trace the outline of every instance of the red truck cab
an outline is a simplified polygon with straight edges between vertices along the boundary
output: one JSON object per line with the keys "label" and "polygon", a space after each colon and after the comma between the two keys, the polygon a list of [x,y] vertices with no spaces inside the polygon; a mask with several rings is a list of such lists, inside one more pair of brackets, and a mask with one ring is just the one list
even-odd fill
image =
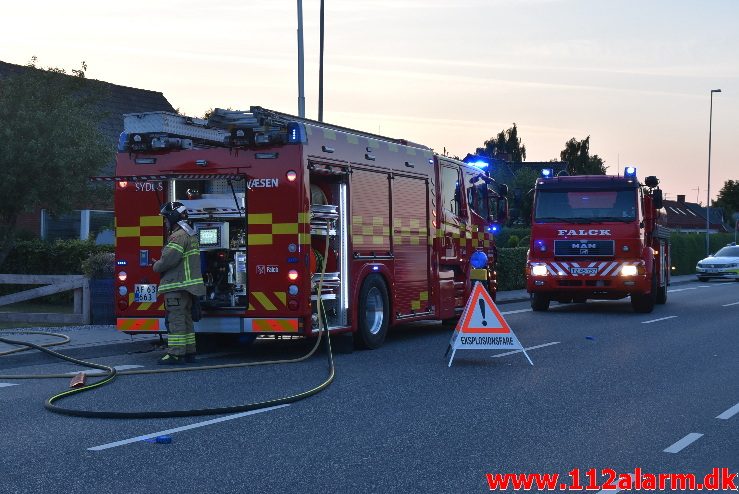
{"label": "red truck cab", "polygon": [[526,269],[527,290],[531,295],[532,308],[537,311],[547,310],[551,301],[568,302],[584,302],[588,299],[621,299],[629,296],[636,312],[651,312],[655,303],[666,303],[666,288],[669,281],[669,231],[657,225],[656,221],[662,200],[656,177],[647,177],[645,185],[639,184],[634,167],[627,167],[623,176],[552,176],[551,170],[544,170],[542,178],[536,180],[532,213],[532,230]]}

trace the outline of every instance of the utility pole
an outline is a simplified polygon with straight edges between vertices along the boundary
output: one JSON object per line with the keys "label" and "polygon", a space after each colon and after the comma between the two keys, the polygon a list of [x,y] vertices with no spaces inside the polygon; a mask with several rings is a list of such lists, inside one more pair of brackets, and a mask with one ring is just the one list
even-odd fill
{"label": "utility pole", "polygon": [[302,0],[297,0],[297,10],[298,26],[297,30],[298,46],[298,117],[305,118],[305,105],[304,82],[304,56],[303,31]]}
{"label": "utility pole", "polygon": [[320,0],[320,51],[319,74],[319,84],[318,107],[318,121],[323,122],[323,78],[324,56],[324,0]]}
{"label": "utility pole", "polygon": [[710,255],[709,238],[710,216],[710,179],[711,157],[711,142],[712,120],[712,104],[713,94],[716,93],[721,92],[721,89],[714,89],[710,91],[710,102],[709,125],[709,139],[708,162],[708,173],[707,194],[706,217],[706,255]]}

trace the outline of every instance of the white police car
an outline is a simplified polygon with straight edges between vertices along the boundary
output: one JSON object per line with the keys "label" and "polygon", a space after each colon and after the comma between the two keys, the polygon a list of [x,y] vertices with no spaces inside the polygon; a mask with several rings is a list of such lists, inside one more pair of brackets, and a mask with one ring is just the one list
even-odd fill
{"label": "white police car", "polygon": [[739,247],[735,244],[729,244],[721,249],[713,255],[698,262],[696,266],[696,276],[701,281],[705,281],[709,279],[733,279],[739,282]]}

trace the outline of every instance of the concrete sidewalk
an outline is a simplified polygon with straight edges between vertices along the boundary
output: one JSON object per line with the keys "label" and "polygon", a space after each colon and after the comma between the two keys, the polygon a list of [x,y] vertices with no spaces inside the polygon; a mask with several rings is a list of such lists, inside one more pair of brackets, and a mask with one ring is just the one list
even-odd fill
{"label": "concrete sidewalk", "polygon": [[[503,304],[519,302],[524,302],[529,300],[529,295],[524,288],[521,290],[501,291],[497,293],[496,304]],[[697,282],[697,277],[693,274],[688,275],[671,276],[670,285],[676,285],[691,282]]]}

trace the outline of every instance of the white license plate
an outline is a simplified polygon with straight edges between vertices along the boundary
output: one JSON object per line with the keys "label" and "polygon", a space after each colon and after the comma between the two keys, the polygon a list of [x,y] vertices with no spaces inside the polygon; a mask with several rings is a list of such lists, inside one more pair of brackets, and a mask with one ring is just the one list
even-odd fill
{"label": "white license plate", "polygon": [[157,284],[135,284],[134,298],[134,302],[155,302],[157,297]]}
{"label": "white license plate", "polygon": [[597,274],[599,268],[595,267],[589,267],[585,268],[579,267],[571,267],[570,270],[571,274],[576,275],[593,275]]}

